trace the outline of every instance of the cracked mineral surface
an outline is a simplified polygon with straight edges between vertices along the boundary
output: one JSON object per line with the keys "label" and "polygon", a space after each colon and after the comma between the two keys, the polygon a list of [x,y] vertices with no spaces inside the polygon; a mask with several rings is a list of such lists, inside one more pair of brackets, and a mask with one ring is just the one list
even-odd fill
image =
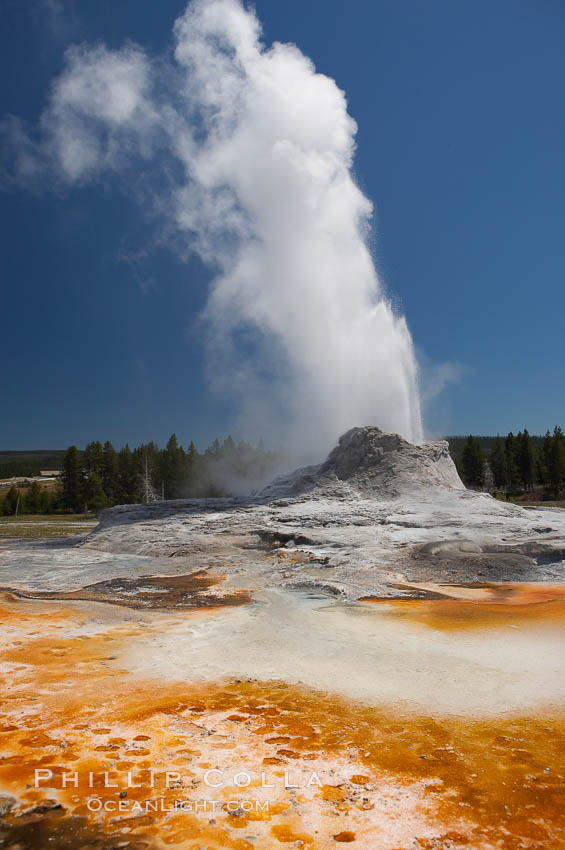
{"label": "cracked mineral surface", "polygon": [[325,462],[281,477],[248,499],[187,500],[112,508],[90,535],[73,539],[0,544],[1,639],[0,780],[0,841],[3,847],[152,847],[207,848],[353,847],[395,850],[565,847],[565,512],[558,509],[524,509],[463,488],[444,442],[412,446],[399,437],[368,426],[347,432]]}

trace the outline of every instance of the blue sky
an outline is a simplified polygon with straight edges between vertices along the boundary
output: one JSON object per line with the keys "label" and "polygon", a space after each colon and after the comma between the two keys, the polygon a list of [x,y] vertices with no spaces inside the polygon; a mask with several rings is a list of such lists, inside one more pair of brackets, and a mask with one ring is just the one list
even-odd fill
{"label": "blue sky", "polygon": [[[379,273],[393,299],[406,315],[418,352],[427,366],[450,363],[458,376],[427,409],[426,422],[431,433],[495,433],[525,427],[536,434],[565,421],[563,334],[565,329],[564,150],[565,9],[559,0],[475,2],[396,0],[314,0],[310,2],[259,0],[255,5],[267,41],[293,42],[346,92],[350,113],[358,123],[355,173],[359,185],[375,205],[374,249]],[[210,273],[195,255],[183,261],[164,247],[147,250],[154,225],[118,182],[109,176],[89,185],[54,191],[10,186],[2,195],[2,406],[0,448],[63,447],[99,439],[134,444],[151,439],[163,442],[173,430],[183,442],[194,439],[200,447],[233,430],[234,406],[211,395],[204,378],[202,331],[198,317],[205,304]],[[26,3],[4,0],[0,13],[2,115],[13,114],[32,124],[38,120],[53,80],[63,67],[63,52],[72,43],[101,41],[116,49],[129,39],[157,56],[170,49],[171,27],[186,3],[92,0]]]}

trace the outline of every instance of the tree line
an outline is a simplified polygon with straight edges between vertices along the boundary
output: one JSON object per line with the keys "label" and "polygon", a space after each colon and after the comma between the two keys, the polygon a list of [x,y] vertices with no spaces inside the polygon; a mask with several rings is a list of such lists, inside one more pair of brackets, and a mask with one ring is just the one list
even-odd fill
{"label": "tree line", "polygon": [[230,435],[222,443],[217,439],[201,454],[192,441],[185,450],[173,433],[163,449],[153,442],[132,448],[127,444],[117,451],[111,442],[92,441],[81,452],[74,444],[65,451],[62,462],[61,475],[56,488],[47,489],[35,481],[18,487],[12,486],[0,504],[0,513],[11,515],[18,513],[48,513],[67,512],[76,513],[97,512],[109,506],[167,499],[198,497],[218,497],[246,491],[267,480],[280,470],[283,456],[279,451],[266,450],[261,440],[255,446],[243,440],[236,443]]}
{"label": "tree line", "polygon": [[[201,454],[191,441],[185,450],[173,433],[163,449],[153,441],[131,449],[128,444],[117,451],[110,441],[89,443],[83,451],[72,445],[57,458],[63,473],[56,486],[43,486],[35,480],[11,487],[0,501],[0,515],[100,512],[104,507],[165,499],[197,497],[217,497],[250,490],[271,478],[285,466],[285,459],[281,451],[267,451],[261,441],[254,446],[245,441],[235,442],[230,436],[222,442],[217,439]],[[466,487],[514,496],[524,493],[535,494],[535,498],[557,500],[565,495],[565,434],[557,425],[552,433],[547,432],[544,437],[531,436],[527,430],[496,437],[473,436],[448,438],[452,455]],[[9,460],[17,474],[17,458]]]}
{"label": "tree line", "polygon": [[509,496],[538,491],[541,499],[558,500],[565,489],[565,436],[560,426],[555,426],[553,433],[547,432],[543,438],[531,437],[526,428],[516,434],[510,432],[504,438],[499,435],[490,441],[489,449],[484,448],[485,439],[469,435],[464,442],[460,455],[454,458],[462,479],[467,487],[486,490],[495,493],[505,493]]}

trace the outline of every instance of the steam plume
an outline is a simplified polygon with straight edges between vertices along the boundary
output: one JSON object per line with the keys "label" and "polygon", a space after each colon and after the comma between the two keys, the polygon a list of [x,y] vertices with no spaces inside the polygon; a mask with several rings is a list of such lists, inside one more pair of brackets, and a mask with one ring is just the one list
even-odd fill
{"label": "steam plume", "polygon": [[208,334],[208,376],[214,390],[235,399],[246,430],[272,434],[301,449],[303,456],[322,453],[350,426],[374,423],[419,442],[422,432],[416,361],[406,321],[393,311],[382,290],[366,243],[372,207],[351,176],[356,124],[348,114],[345,97],[332,79],[316,73],[312,62],[294,45],[277,43],[267,48],[261,43],[258,19],[236,0],[194,0],[174,25],[174,67],[151,61],[141,48],[130,44],[115,52],[101,45],[71,48],[41,120],[42,140],[34,143],[14,118],[8,128],[20,145],[15,171],[21,179],[33,179],[48,166],[66,183],[85,183],[108,171],[126,176],[143,161],[146,170],[161,175],[153,201],[167,218],[167,229],[210,264],[215,273],[205,312]]}

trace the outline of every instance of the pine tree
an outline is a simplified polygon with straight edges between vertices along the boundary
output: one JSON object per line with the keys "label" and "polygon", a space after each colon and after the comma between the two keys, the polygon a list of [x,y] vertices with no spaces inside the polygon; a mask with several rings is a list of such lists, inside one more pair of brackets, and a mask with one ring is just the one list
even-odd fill
{"label": "pine tree", "polygon": [[484,461],[482,451],[479,442],[470,434],[465,443],[462,456],[462,463],[464,479],[464,483],[471,488],[481,488],[483,481],[483,477]]}
{"label": "pine tree", "polygon": [[102,478],[103,490],[110,501],[115,504],[117,500],[118,484],[118,460],[116,451],[110,441],[105,441],[103,448],[102,471]]}
{"label": "pine tree", "polygon": [[90,442],[84,450],[83,459],[84,468],[87,474],[94,472],[101,476],[103,475],[104,463],[104,455],[102,445],[100,441]]}
{"label": "pine tree", "polygon": [[491,492],[494,490],[494,478],[490,464],[488,460],[484,460],[483,467],[483,480],[482,478],[483,487],[486,491]]}
{"label": "pine tree", "polygon": [[176,434],[173,433],[170,438],[164,451],[162,464],[165,498],[172,499],[180,497],[185,489],[187,484],[188,472],[188,458],[186,453],[183,448],[179,446]]}
{"label": "pine tree", "polygon": [[51,514],[60,508],[58,496],[56,492],[41,488],[40,505],[40,512],[43,514]]}
{"label": "pine tree", "polygon": [[209,458],[214,458],[219,456],[220,452],[220,444],[218,439],[216,438],[213,442],[205,451],[205,456]]}
{"label": "pine tree", "polygon": [[108,500],[103,488],[101,476],[95,472],[91,472],[86,480],[84,496],[88,510],[98,513],[104,508],[108,506]]}
{"label": "pine tree", "polygon": [[76,513],[80,513],[84,505],[84,479],[82,461],[78,449],[74,446],[70,446],[67,450],[64,457],[61,479],[62,487],[62,499],[63,507]]}
{"label": "pine tree", "polygon": [[504,445],[502,440],[498,434],[490,454],[489,462],[493,477],[494,487],[497,491],[504,488],[506,481],[506,470]]}
{"label": "pine tree", "polygon": [[505,456],[506,478],[506,484],[507,494],[515,493],[518,488],[519,484],[519,473],[517,463],[517,450],[516,439],[512,432],[509,432],[505,440]]}
{"label": "pine tree", "polygon": [[221,447],[221,454],[224,459],[229,462],[234,463],[237,452],[236,446],[234,441],[230,434],[228,435]]}
{"label": "pine tree", "polygon": [[535,470],[534,477],[535,483],[545,486],[547,479],[547,470],[544,457],[543,445],[536,447],[535,456]]}
{"label": "pine tree", "polygon": [[198,462],[199,455],[197,450],[193,441],[191,441],[188,450],[187,455],[189,476],[193,476],[191,475],[196,472],[196,469]]}
{"label": "pine tree", "polygon": [[2,513],[5,515],[15,515],[18,510],[21,503],[21,496],[17,488],[12,484],[4,498],[2,504]]}
{"label": "pine tree", "polygon": [[138,500],[140,493],[140,471],[139,464],[136,457],[130,449],[127,443],[118,454],[118,494],[117,499],[120,504],[133,504]]}
{"label": "pine tree", "polygon": [[520,480],[525,490],[531,490],[534,482],[534,456],[531,439],[527,429],[517,435],[517,463]]}
{"label": "pine tree", "polygon": [[549,488],[549,470],[551,461],[552,441],[551,431],[547,430],[544,436],[541,451],[543,471],[543,483],[545,488]]}
{"label": "pine tree", "polygon": [[548,482],[550,495],[557,500],[565,482],[565,437],[561,428],[556,425],[551,439],[548,462]]}
{"label": "pine tree", "polygon": [[186,491],[187,495],[194,495],[197,491],[198,483],[202,473],[201,468],[202,459],[195,446],[194,442],[192,440],[189,445],[186,457],[187,474],[186,475]]}
{"label": "pine tree", "polygon": [[39,514],[41,510],[41,488],[38,482],[34,481],[31,485],[26,494],[25,500],[25,504],[27,512],[33,514]]}

